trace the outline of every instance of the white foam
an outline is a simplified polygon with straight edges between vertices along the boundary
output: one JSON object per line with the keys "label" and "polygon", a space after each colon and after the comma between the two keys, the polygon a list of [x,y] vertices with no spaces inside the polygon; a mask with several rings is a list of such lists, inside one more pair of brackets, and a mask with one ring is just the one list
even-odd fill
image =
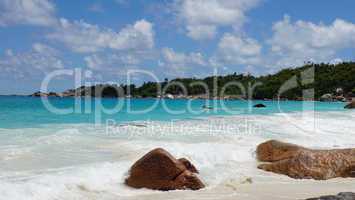
{"label": "white foam", "polygon": [[[230,193],[245,184],[268,184],[271,176],[274,184],[279,181],[283,184],[291,182],[289,178],[274,175],[257,170],[254,152],[257,144],[269,139],[276,139],[316,148],[342,148],[355,146],[355,133],[354,112],[305,112],[290,114],[286,117],[280,114],[268,115],[214,117],[202,120],[179,121],[173,124],[166,122],[155,122],[145,123],[146,127],[132,127],[128,129],[120,129],[118,134],[105,134],[105,127],[96,127],[86,124],[50,125],[39,128],[17,129],[0,129],[0,197],[4,199],[33,199],[37,200],[60,199],[143,199],[164,199],[168,198],[177,199],[182,195],[193,195],[188,191],[179,191],[164,193],[146,190],[135,190],[124,186],[123,181],[130,166],[148,151],[154,148],[161,147],[166,149],[177,157],[185,157],[192,161],[200,170],[200,175],[208,187],[197,194],[194,199],[203,199],[204,197],[227,198]],[[18,134],[10,134],[11,131]]]}

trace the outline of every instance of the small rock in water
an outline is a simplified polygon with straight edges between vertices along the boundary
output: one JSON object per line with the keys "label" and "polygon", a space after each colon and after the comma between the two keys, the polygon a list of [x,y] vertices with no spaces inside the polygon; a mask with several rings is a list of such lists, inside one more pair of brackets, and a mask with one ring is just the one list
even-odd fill
{"label": "small rock in water", "polygon": [[203,105],[205,106],[202,106],[202,108],[208,110],[212,110],[213,108],[214,107],[207,106]]}
{"label": "small rock in water", "polygon": [[262,108],[267,107],[263,104],[257,104],[252,107],[256,108]]}
{"label": "small rock in water", "polygon": [[171,190],[181,190],[186,189],[197,190],[205,187],[201,180],[197,176],[198,171],[194,165],[191,162],[184,158],[179,159],[175,159],[171,154],[163,149],[158,148],[153,150],[145,155],[132,166],[129,173],[129,177],[125,180],[125,184],[134,188],[146,188],[156,190],[160,190],[164,191]]}
{"label": "small rock in water", "polygon": [[322,196],[317,198],[311,198],[305,200],[355,200],[355,193],[349,192],[342,192],[344,193],[340,193],[337,195]]}
{"label": "small rock in water", "polygon": [[347,104],[344,108],[347,109],[355,109],[355,101],[350,102],[352,103]]}

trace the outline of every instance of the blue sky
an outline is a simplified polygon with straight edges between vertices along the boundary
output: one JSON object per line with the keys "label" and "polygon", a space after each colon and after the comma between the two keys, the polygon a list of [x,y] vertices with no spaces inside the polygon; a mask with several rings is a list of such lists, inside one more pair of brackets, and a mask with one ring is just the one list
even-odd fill
{"label": "blue sky", "polygon": [[[155,0],[148,1],[138,0],[75,0],[0,0],[0,94],[27,94],[40,89],[39,88],[45,76],[56,70],[80,68],[90,75],[84,81],[93,82],[124,82],[128,70],[144,70],[154,73],[159,79],[181,77],[200,77],[211,75],[215,69],[221,74],[234,73],[251,73],[257,75],[272,73],[283,68],[302,65],[305,61],[322,62],[335,62],[355,60],[355,15],[353,11],[355,0],[300,0],[296,1],[272,0]],[[55,79],[50,85],[51,90],[60,91],[74,86],[73,77],[66,76]],[[138,84],[151,79],[149,76],[137,75],[134,80]]]}

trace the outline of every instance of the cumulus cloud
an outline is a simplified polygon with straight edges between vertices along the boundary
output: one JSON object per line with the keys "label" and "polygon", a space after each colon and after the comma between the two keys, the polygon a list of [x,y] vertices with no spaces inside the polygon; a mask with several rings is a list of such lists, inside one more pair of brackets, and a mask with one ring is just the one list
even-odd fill
{"label": "cumulus cloud", "polygon": [[55,25],[57,21],[54,15],[55,11],[55,7],[50,1],[46,0],[0,0],[0,26],[14,25],[18,24],[29,25],[46,26],[50,26]]}
{"label": "cumulus cloud", "polygon": [[220,65],[253,65],[260,64],[261,60],[261,51],[262,47],[257,41],[253,39],[248,37],[244,37],[227,33],[219,40],[218,47],[216,55],[211,59],[212,64],[217,66]]}
{"label": "cumulus cloud", "polygon": [[341,19],[336,19],[330,24],[316,23],[298,20],[298,21],[292,22],[289,16],[285,16],[282,20],[275,22],[272,27],[272,36],[265,41],[260,42],[247,36],[234,33],[225,33],[219,41],[217,50],[210,60],[211,66],[217,66],[226,68],[241,69],[246,66],[246,70],[256,71],[256,66],[259,71],[273,71],[283,68],[300,66],[307,62],[323,62],[336,63],[341,62],[338,54],[341,50],[355,48],[355,24]]}
{"label": "cumulus cloud", "polygon": [[156,69],[146,63],[158,57],[154,53],[154,51],[105,51],[103,52],[95,53],[84,57],[85,62],[88,70],[94,71],[95,77],[104,77],[112,79],[120,78],[125,77],[130,70],[135,70],[139,69],[143,70],[146,69],[152,71]]}
{"label": "cumulus cloud", "polygon": [[95,54],[88,56],[87,55],[84,59],[89,69],[94,70],[109,70],[113,71],[120,68],[124,66],[131,66],[139,64],[141,62],[140,58],[135,55],[126,53],[128,54],[111,54],[101,55]]}
{"label": "cumulus cloud", "polygon": [[43,53],[43,48],[51,48],[40,44],[34,44],[32,50],[27,52],[21,53],[16,53],[9,49],[4,52],[6,53],[2,56],[0,56],[0,71],[2,76],[18,78],[30,78],[33,76],[41,75],[50,71],[64,68],[64,64],[62,60],[58,57],[50,52],[51,51]]}
{"label": "cumulus cloud", "polygon": [[162,51],[162,53],[164,60],[170,63],[179,65],[181,64],[192,63],[200,65],[205,65],[205,62],[203,57],[201,53],[195,53],[193,52],[188,54],[175,52],[172,48],[163,48]]}
{"label": "cumulus cloud", "polygon": [[274,23],[272,30],[274,34],[268,42],[271,47],[271,52],[275,60],[274,65],[279,66],[288,66],[301,65],[305,62],[311,61],[314,62],[328,62],[335,58],[337,52],[343,49],[355,47],[355,24],[337,18],[332,24],[327,25],[321,23],[317,24],[300,20],[292,23],[289,16],[285,16],[283,20]]}
{"label": "cumulus cloud", "polygon": [[204,71],[206,72],[207,71],[205,67],[208,66],[208,63],[202,54],[197,52],[192,52],[187,54],[185,53],[176,52],[171,48],[163,48],[161,51],[161,59],[159,62],[159,66],[166,70],[163,71],[168,75],[185,75],[186,73],[190,73],[194,74],[198,72]]}
{"label": "cumulus cloud", "polygon": [[101,51],[105,49],[122,50],[134,50],[149,49],[153,48],[154,44],[154,37],[153,24],[145,20],[140,20],[136,22],[132,25],[128,25],[118,32],[111,29],[100,28],[99,26],[90,24],[83,21],[77,21],[71,22],[65,19],[61,19],[60,24],[56,31],[46,36],[50,39],[62,42],[68,47],[72,49],[73,51],[81,53],[89,53]]}
{"label": "cumulus cloud", "polygon": [[34,52],[44,55],[56,56],[60,53],[59,52],[58,50],[47,45],[42,43],[34,43],[32,46]]}
{"label": "cumulus cloud", "polygon": [[197,40],[213,38],[216,35],[218,27],[223,26],[232,26],[236,29],[239,29],[245,22],[247,18],[245,12],[256,6],[261,0],[176,0],[174,7],[176,11],[178,19],[184,24],[187,34],[190,37]]}
{"label": "cumulus cloud", "polygon": [[[158,76],[172,77],[181,76],[189,76],[193,75],[200,76],[204,73],[208,73],[209,71],[205,69],[208,68],[209,64],[206,58],[202,54],[197,52],[183,53],[174,51],[172,48],[162,48],[159,53],[152,51],[130,52],[99,53],[87,56],[84,59],[88,68],[89,69],[103,76],[118,75],[118,76],[127,75],[128,70],[137,69],[144,69],[154,73]],[[148,65],[146,61],[150,62],[154,60],[154,64]],[[158,60],[157,66],[156,67],[155,60]]]}

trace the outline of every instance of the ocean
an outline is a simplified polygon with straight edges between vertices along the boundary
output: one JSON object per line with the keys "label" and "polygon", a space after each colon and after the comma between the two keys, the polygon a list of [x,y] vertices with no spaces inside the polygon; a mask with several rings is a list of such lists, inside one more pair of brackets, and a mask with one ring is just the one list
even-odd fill
{"label": "ocean", "polygon": [[[336,192],[349,191],[355,183],[353,179],[329,180],[322,183],[310,180],[300,181],[258,170],[255,158],[255,149],[258,144],[270,139],[275,139],[315,148],[340,148],[355,147],[355,111],[343,109],[345,103],[325,102],[273,101],[172,100],[142,99],[95,99],[91,100],[68,98],[48,98],[51,105],[61,109],[70,109],[68,114],[56,114],[47,109],[40,98],[15,96],[9,97],[0,97],[0,199],[23,200],[76,199],[250,199],[298,199]],[[123,183],[129,169],[132,164],[147,152],[160,146],[178,158],[184,157],[190,160],[200,171],[200,177],[207,187],[199,191],[181,191],[161,192],[142,189],[138,190],[127,187]],[[263,103],[267,108],[252,108],[257,103]],[[291,190],[293,195],[287,195]]]}

